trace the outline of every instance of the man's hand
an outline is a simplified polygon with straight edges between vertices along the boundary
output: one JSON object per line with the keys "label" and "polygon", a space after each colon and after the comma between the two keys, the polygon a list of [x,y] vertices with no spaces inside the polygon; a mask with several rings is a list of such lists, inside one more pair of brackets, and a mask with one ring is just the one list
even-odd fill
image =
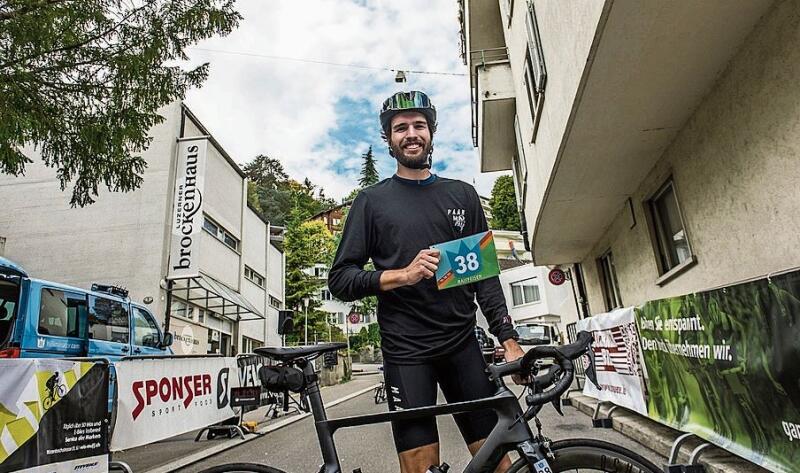
{"label": "man's hand", "polygon": [[410,264],[404,268],[393,270],[387,270],[382,273],[380,279],[380,290],[386,291],[405,286],[409,286],[417,283],[423,279],[429,279],[434,276],[438,267],[440,250],[426,249],[421,250]]}
{"label": "man's hand", "polygon": [[[504,357],[506,362],[511,362],[523,357],[525,353],[520,346],[517,341],[512,338],[503,342],[503,344],[505,351]],[[519,375],[512,375],[512,380],[518,385],[523,384],[528,380]]]}
{"label": "man's hand", "polygon": [[429,279],[434,276],[439,264],[439,250],[429,249],[422,249],[411,263],[404,270],[407,276],[407,281],[406,285],[414,285],[423,279]]}

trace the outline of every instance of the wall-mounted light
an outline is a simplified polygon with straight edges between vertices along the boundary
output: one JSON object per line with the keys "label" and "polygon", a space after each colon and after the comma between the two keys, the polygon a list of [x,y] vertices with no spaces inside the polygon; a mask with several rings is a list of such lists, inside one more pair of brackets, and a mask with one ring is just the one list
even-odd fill
{"label": "wall-mounted light", "polygon": [[147,305],[152,303],[153,301],[153,297],[149,296],[147,296],[143,299],[143,303]]}
{"label": "wall-mounted light", "polygon": [[404,71],[400,70],[398,70],[395,78],[395,82],[398,83],[403,83],[407,81],[406,76]]}

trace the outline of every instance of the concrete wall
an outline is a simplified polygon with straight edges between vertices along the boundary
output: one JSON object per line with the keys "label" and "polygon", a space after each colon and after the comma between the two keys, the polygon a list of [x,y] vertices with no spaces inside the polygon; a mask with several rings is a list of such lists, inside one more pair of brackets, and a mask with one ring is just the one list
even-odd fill
{"label": "concrete wall", "polygon": [[[543,197],[543,193],[550,178],[582,74],[605,2],[596,0],[579,0],[566,2],[561,0],[534,0],[534,4],[539,27],[547,76],[544,102],[538,129],[533,143],[533,121],[528,99],[526,86],[523,80],[526,54],[528,44],[526,27],[527,1],[514,1],[510,28],[504,30],[510,58],[516,97],[516,107],[523,143],[525,163],[527,170],[527,190],[524,200],[527,204],[525,213],[529,230],[533,229]],[[504,11],[506,2],[501,0],[501,6]]]}
{"label": "concrete wall", "polygon": [[[593,313],[603,312],[604,308],[595,259],[610,247],[613,253],[623,302],[629,306],[649,300],[694,292],[789,268],[800,266],[800,254],[797,250],[800,232],[800,201],[797,197],[797,185],[800,180],[800,91],[796,85],[800,73],[800,29],[800,0],[787,0],[777,3],[771,12],[762,18],[713,88],[632,197],[637,225],[630,229],[627,209],[622,210],[583,262],[590,305]],[[689,239],[698,263],[662,286],[654,284],[659,276],[642,203],[671,174]]]}
{"label": "concrete wall", "polygon": [[267,281],[267,301],[265,333],[265,345],[270,346],[281,346],[281,337],[277,333],[278,311],[279,310],[269,305],[269,294],[281,301],[285,305],[285,259],[284,254],[273,245],[268,243],[267,248],[267,269],[266,273]]}
{"label": "concrete wall", "polygon": [[0,175],[0,235],[7,237],[5,256],[19,263],[34,277],[52,280],[88,289],[93,282],[115,283],[127,287],[133,300],[140,302],[149,295],[156,301],[148,307],[163,321],[164,304],[159,282],[166,273],[168,218],[172,203],[172,189],[174,180],[175,138],[179,133],[181,110],[180,103],[175,103],[159,111],[166,121],[152,129],[152,144],[142,155],[148,164],[141,189],[124,194],[107,192],[102,186],[95,204],[82,208],[69,208],[71,185],[63,193],[59,187],[54,170],[43,165],[36,150],[27,147],[24,151],[34,162],[28,165],[24,176],[16,177]]}
{"label": "concrete wall", "polygon": [[[248,208],[245,210],[242,245],[242,257],[244,264],[248,266],[266,278],[268,234],[267,224],[260,219],[252,209]],[[244,297],[265,315],[268,302],[267,298],[266,287],[262,288],[245,278],[243,273],[241,284],[241,292]],[[248,321],[240,323],[240,336],[245,336],[258,340],[265,340],[266,320],[257,321]]]}

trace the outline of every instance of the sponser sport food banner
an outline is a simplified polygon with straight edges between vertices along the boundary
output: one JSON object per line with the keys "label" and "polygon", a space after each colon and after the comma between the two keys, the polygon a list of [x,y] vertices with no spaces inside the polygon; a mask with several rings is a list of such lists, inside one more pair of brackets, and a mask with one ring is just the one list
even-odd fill
{"label": "sponser sport food banner", "polygon": [[0,364],[0,472],[70,472],[77,471],[95,473],[108,471],[107,413],[108,409],[108,365],[50,359],[1,359]]}
{"label": "sponser sport food banner", "polygon": [[111,443],[111,451],[118,451],[151,443],[188,432],[232,418],[235,414],[230,405],[230,388],[239,386],[238,366],[235,358],[211,357],[178,357],[124,360],[115,364],[118,382],[118,401],[116,418]]}
{"label": "sponser sport food banner", "polygon": [[649,302],[637,310],[637,324],[640,331],[644,360],[648,374],[648,411],[650,417],[680,430],[691,432],[774,472],[800,472],[800,272],[788,274],[695,294]]}
{"label": "sponser sport food banner", "polygon": [[583,391],[585,395],[604,401],[608,401],[646,415],[647,411],[643,391],[643,378],[640,359],[638,338],[635,325],[633,308],[623,308],[607,313],[597,315],[577,321],[577,330],[591,332],[594,338],[593,353],[598,381],[602,389],[598,390],[591,382],[585,382]]}

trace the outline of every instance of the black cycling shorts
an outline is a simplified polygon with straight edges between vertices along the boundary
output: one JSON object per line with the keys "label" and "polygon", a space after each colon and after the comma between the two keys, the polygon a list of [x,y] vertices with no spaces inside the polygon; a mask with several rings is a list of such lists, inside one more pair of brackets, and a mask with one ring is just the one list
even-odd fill
{"label": "black cycling shorts", "polygon": [[[387,398],[390,410],[396,410],[435,405],[437,398],[437,382],[448,403],[467,401],[493,396],[497,387],[489,380],[485,371],[486,365],[474,334],[459,349],[443,358],[439,358],[420,364],[394,364],[390,362],[384,362],[384,370]],[[396,421],[391,422],[397,453],[439,442],[438,433],[435,416],[430,418]],[[497,422],[497,415],[492,409],[486,409],[467,413],[455,414],[454,419],[467,445],[486,438]]]}

